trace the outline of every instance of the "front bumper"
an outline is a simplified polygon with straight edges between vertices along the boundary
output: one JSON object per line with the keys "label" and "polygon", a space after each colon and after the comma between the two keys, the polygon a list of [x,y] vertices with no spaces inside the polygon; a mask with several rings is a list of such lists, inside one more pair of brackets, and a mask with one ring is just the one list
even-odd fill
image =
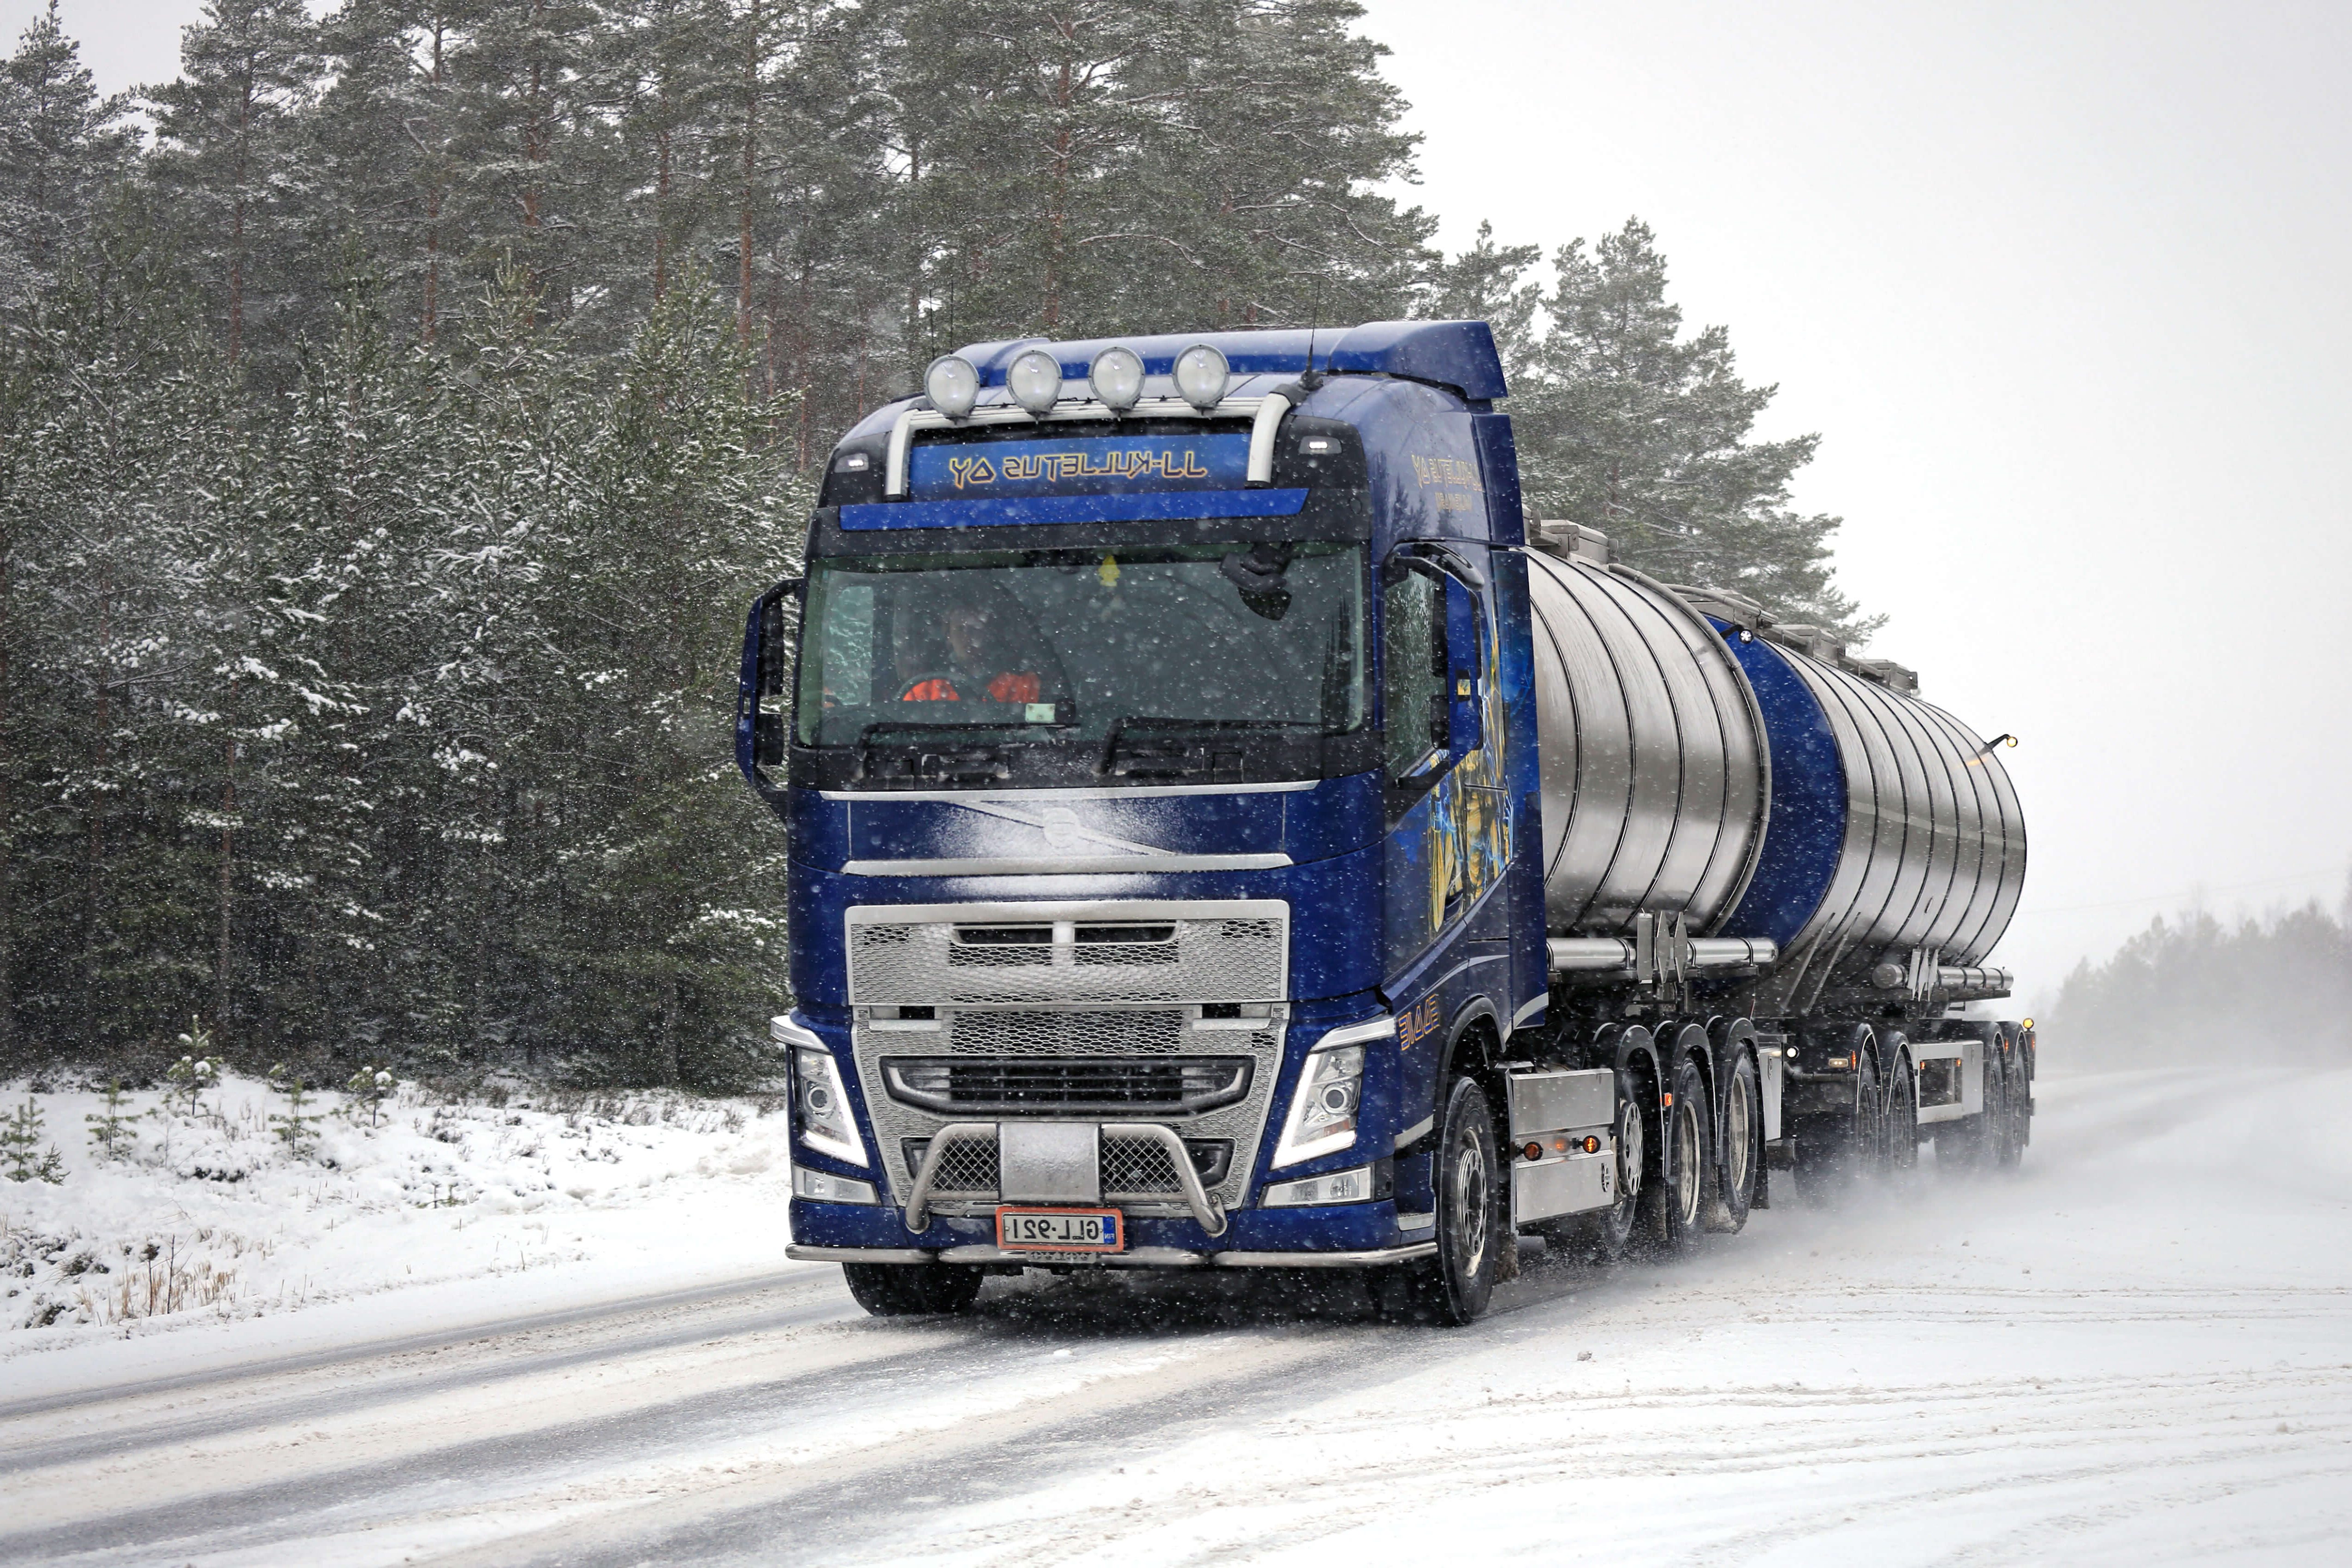
{"label": "front bumper", "polygon": [[1295,1251],[1240,1251],[1203,1252],[1168,1247],[1137,1247],[1120,1254],[1057,1256],[1030,1252],[1008,1252],[986,1244],[961,1245],[934,1251],[917,1248],[868,1248],[793,1245],[787,1248],[788,1257],[802,1261],[915,1264],[936,1262],[951,1264],[1078,1265],[1133,1268],[1182,1268],[1205,1267],[1323,1268],[1373,1267],[1402,1263],[1434,1255],[1437,1243],[1431,1240],[1371,1250],[1309,1252]]}
{"label": "front bumper", "polygon": [[1413,1229],[1401,1227],[1394,1200],[1311,1207],[1229,1210],[1222,1233],[1213,1236],[1190,1218],[1127,1213],[1130,1247],[1125,1253],[1061,1257],[1025,1253],[996,1256],[995,1215],[931,1215],[922,1231],[909,1234],[896,1206],[835,1204],[795,1198],[790,1207],[794,1258],[830,1261],[905,1262],[935,1258],[956,1262],[1043,1261],[1099,1261],[1118,1267],[1198,1267],[1204,1261],[1230,1266],[1336,1267],[1402,1260],[1432,1244],[1434,1230],[1426,1216],[1412,1215]]}

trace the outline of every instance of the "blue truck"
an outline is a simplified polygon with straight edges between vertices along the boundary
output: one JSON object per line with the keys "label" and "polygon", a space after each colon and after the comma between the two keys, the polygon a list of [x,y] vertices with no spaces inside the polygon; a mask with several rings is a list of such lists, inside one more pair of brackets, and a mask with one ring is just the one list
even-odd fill
{"label": "blue truck", "polygon": [[1738,1229],[1776,1191],[1899,1178],[1931,1141],[1940,1168],[2013,1164],[2031,1136],[2032,1027],[1979,1016],[2010,978],[1985,963],[2021,891],[2025,833],[2000,747],[1919,698],[1912,673],[1770,616],[1727,585],[1666,585],[1612,560],[1606,535],[1579,521],[1525,519],[1502,367],[1486,323],[1404,321],[1328,330],[980,343],[931,363],[922,395],[876,409],[830,453],[800,575],[759,596],[747,617],[737,763],[787,833],[792,1011],[770,1029],[791,1075],[793,1257],[841,1262],[856,1300],[877,1314],[962,1310],[990,1275],[1031,1268],[1353,1270],[1379,1310],[1466,1323],[1517,1268],[1521,1235],[1602,1261]]}

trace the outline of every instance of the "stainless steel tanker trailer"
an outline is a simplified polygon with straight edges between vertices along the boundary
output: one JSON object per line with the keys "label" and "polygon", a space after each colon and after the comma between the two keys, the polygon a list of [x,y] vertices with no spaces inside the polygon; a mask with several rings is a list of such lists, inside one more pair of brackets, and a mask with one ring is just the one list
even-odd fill
{"label": "stainless steel tanker trailer", "polygon": [[1524,519],[1501,369],[1483,322],[1384,322],[1347,331],[979,344],[932,364],[923,395],[877,409],[835,447],[810,527],[806,571],[760,596],[748,616],[738,764],[787,826],[793,1010],[771,1026],[793,1076],[795,1255],[839,1261],[872,1311],[958,1310],[992,1270],[1307,1267],[1360,1272],[1374,1300],[1462,1322],[1517,1266],[1519,1233],[1605,1258],[1740,1228],[1785,1172],[1803,1187],[1898,1176],[1930,1142],[1944,1168],[2014,1164],[2031,1135],[2032,1027],[1972,1016],[2010,984],[1987,961],[2021,894],[2026,839],[2000,747],[1918,696],[1915,678],[1721,588],[1664,585],[1616,563],[1591,527]]}

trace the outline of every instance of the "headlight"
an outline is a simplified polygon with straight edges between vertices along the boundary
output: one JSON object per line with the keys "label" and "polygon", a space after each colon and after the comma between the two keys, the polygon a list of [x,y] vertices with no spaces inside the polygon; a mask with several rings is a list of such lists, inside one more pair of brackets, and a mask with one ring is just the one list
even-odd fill
{"label": "headlight", "polygon": [[981,378],[974,365],[957,355],[946,355],[933,361],[925,374],[925,391],[937,410],[953,419],[961,419],[970,415],[976,403],[981,387]]}
{"label": "headlight", "polygon": [[1394,1035],[1394,1019],[1384,1017],[1368,1023],[1343,1027],[1328,1033],[1306,1058],[1273,1163],[1276,1168],[1352,1147],[1356,1140],[1367,1043]]}
{"label": "headlight", "polygon": [[1204,413],[1211,411],[1223,400],[1230,379],[1229,363],[1220,350],[1202,342],[1185,349],[1174,361],[1173,378],[1181,395],[1195,408]]}
{"label": "headlight", "polygon": [[1375,1195],[1374,1168],[1367,1165],[1332,1173],[1267,1186],[1260,1200],[1262,1207],[1301,1206],[1370,1202]]}
{"label": "headlight", "polygon": [[1034,416],[1041,416],[1052,409],[1060,397],[1062,379],[1060,365],[1055,356],[1043,350],[1030,349],[1016,356],[1006,373],[1006,384],[1015,402]]}
{"label": "headlight", "polygon": [[791,1048],[793,1066],[792,1084],[793,1102],[800,1120],[799,1141],[813,1150],[865,1168],[870,1164],[848,1103],[838,1065],[831,1052],[812,1031],[783,1016],[771,1019],[771,1037]]}
{"label": "headlight", "polygon": [[1090,389],[1095,399],[1115,410],[1123,412],[1134,406],[1140,400],[1145,380],[1145,366],[1138,353],[1123,346],[1115,346],[1104,351],[1094,359],[1089,374]]}
{"label": "headlight", "polygon": [[793,1189],[795,1195],[815,1201],[871,1205],[877,1203],[874,1184],[831,1175],[794,1164],[793,1168]]}

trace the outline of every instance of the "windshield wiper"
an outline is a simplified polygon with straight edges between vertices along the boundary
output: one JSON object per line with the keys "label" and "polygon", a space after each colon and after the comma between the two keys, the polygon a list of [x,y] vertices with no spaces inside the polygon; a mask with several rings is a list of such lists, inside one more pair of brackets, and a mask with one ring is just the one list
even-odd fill
{"label": "windshield wiper", "polygon": [[[1007,779],[1010,771],[1003,757],[1002,742],[992,741],[919,752],[908,760],[908,775],[919,782],[985,784]],[[852,782],[878,782],[870,771],[870,745],[879,737],[903,731],[910,738],[900,744],[919,748],[924,735],[965,733],[1005,729],[1003,723],[882,721],[862,726],[856,740]]]}
{"label": "windshield wiper", "polygon": [[[1205,742],[1220,734],[1297,731],[1321,731],[1321,723],[1303,721],[1234,720],[1123,715],[1111,725],[1094,772],[1102,776],[1173,776],[1215,770],[1217,757]],[[1118,760],[1123,750],[1132,758],[1122,765]]]}

